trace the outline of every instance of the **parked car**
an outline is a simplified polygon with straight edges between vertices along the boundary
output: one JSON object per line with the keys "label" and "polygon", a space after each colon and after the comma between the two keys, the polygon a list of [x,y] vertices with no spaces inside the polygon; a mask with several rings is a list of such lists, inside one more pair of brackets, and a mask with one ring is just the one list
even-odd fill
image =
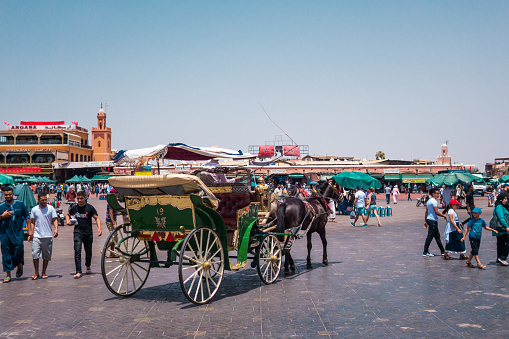
{"label": "parked car", "polygon": [[474,194],[478,194],[482,196],[484,196],[486,192],[486,184],[482,183],[474,183],[473,186],[474,190]]}

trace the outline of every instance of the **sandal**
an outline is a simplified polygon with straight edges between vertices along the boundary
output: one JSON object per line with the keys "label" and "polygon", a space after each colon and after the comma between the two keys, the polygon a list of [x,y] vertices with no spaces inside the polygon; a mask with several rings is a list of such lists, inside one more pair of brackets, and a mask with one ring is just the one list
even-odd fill
{"label": "sandal", "polygon": [[465,265],[471,268],[475,268],[475,266],[469,262],[468,261]]}
{"label": "sandal", "polygon": [[23,266],[20,270],[19,267],[16,272],[16,277],[18,277],[18,278],[22,276],[23,274]]}
{"label": "sandal", "polygon": [[35,275],[35,274],[31,277],[33,281],[34,280],[37,280],[40,276],[39,275]]}
{"label": "sandal", "polygon": [[74,279],[78,279],[82,277],[82,274],[81,273],[77,273],[74,275]]}
{"label": "sandal", "polygon": [[446,260],[454,260],[454,258],[453,258],[448,255],[444,255],[443,259]]}
{"label": "sandal", "polygon": [[86,274],[92,274],[92,270],[91,269],[87,269],[86,272]]}
{"label": "sandal", "polygon": [[468,258],[468,257],[463,254],[461,254],[459,258],[460,260],[464,260]]}
{"label": "sandal", "polygon": [[486,267],[486,265],[478,264],[477,267],[479,269],[485,269]]}
{"label": "sandal", "polygon": [[6,277],[3,281],[3,283],[7,283],[11,282],[11,277]]}

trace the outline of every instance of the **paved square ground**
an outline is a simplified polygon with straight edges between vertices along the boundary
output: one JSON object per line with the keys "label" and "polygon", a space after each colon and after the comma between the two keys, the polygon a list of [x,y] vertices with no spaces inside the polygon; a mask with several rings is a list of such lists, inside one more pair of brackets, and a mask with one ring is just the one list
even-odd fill
{"label": "paved square ground", "polygon": [[[240,338],[263,337],[285,338],[292,337],[314,338],[341,337],[434,338],[509,337],[509,268],[496,265],[496,241],[490,232],[484,232],[480,252],[481,261],[488,266],[485,270],[467,268],[462,260],[444,261],[435,243],[431,244],[431,251],[439,256],[423,259],[422,254],[426,231],[423,227],[424,207],[415,207],[415,202],[400,201],[397,205],[391,204],[395,215],[382,218],[383,227],[376,227],[373,218],[369,228],[351,228],[348,216],[337,216],[337,222],[327,225],[329,266],[321,265],[322,247],[318,235],[314,234],[312,256],[314,268],[309,270],[305,268],[306,240],[299,240],[291,251],[297,260],[297,273],[286,276],[282,274],[275,284],[269,285],[262,284],[255,269],[247,268],[237,272],[227,273],[218,294],[208,305],[196,306],[186,300],[179,286],[177,268],[153,269],[143,289],[130,298],[118,298],[107,290],[100,273],[99,254],[107,234],[94,239],[93,274],[74,281],[72,227],[63,226],[54,244],[53,258],[48,269],[49,279],[33,281],[29,278],[33,272],[29,243],[25,244],[25,276],[8,284],[0,284],[0,337],[139,337],[191,337],[214,338],[235,337]],[[476,202],[484,211],[483,217],[488,223],[492,214],[486,199],[476,198]],[[106,202],[91,198],[90,203],[96,206],[104,223]],[[443,220],[438,224],[443,237],[445,224]],[[460,221],[466,217],[466,210],[460,210]]]}

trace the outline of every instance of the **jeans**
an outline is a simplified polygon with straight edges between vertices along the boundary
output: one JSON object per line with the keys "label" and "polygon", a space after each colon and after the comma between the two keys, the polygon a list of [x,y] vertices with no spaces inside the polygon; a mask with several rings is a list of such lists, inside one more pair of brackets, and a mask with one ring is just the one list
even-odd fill
{"label": "jeans", "polygon": [[495,238],[497,238],[497,258],[503,260],[507,260],[507,259],[509,252],[509,234],[505,234],[499,235]]}
{"label": "jeans", "polygon": [[442,254],[443,253],[445,252],[444,248],[440,239],[440,233],[438,227],[438,222],[436,221],[431,220],[427,219],[426,221],[428,230],[428,234],[425,242],[424,249],[424,253],[428,253],[429,251],[429,247],[433,239],[434,237],[435,239],[437,244]]}
{"label": "jeans", "polygon": [[390,202],[390,194],[386,194],[386,201],[388,205]]}
{"label": "jeans", "polygon": [[82,255],[81,248],[82,250],[82,243],[85,250],[85,266],[90,268],[92,256],[92,252],[93,234],[88,235],[84,235],[80,233],[74,233],[74,249],[75,257],[76,273],[82,273],[81,257]]}

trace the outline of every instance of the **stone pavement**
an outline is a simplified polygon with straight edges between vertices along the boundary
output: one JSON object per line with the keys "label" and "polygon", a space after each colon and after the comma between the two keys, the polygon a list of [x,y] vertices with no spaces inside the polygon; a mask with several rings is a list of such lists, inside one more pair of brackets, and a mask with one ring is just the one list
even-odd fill
{"label": "stone pavement", "polygon": [[[179,287],[177,267],[152,270],[144,287],[134,296],[127,298],[116,297],[106,289],[100,273],[99,254],[107,234],[96,238],[94,244],[93,273],[77,280],[72,279],[74,271],[72,227],[61,227],[59,236],[54,243],[53,261],[49,265],[49,279],[33,281],[29,278],[33,272],[30,255],[30,244],[25,244],[25,276],[8,284],[0,284],[0,337],[138,337],[249,338],[253,337],[354,338],[360,337],[423,338],[509,337],[509,285],[509,268],[496,265],[496,241],[489,232],[484,231],[480,252],[481,261],[488,266],[485,270],[468,268],[459,260],[443,261],[435,242],[430,250],[439,256],[432,258],[422,258],[423,245],[427,232],[423,229],[424,207],[415,207],[415,201],[400,200],[400,204],[392,205],[394,216],[382,218],[383,227],[351,228],[348,216],[338,216],[337,223],[327,225],[329,266],[321,265],[321,244],[318,236],[314,234],[312,256],[314,268],[309,270],[305,268],[306,240],[297,241],[292,251],[297,261],[297,273],[287,276],[281,274],[276,283],[269,285],[262,284],[255,269],[248,268],[226,274],[218,294],[208,305],[196,306],[187,301]],[[477,204],[483,208],[485,221],[489,222],[492,212],[485,199],[475,197]],[[91,198],[103,221],[106,202]],[[445,222],[440,220],[440,229],[443,234]],[[465,210],[460,210],[460,220],[466,216]],[[378,202],[385,201],[380,194]]]}

